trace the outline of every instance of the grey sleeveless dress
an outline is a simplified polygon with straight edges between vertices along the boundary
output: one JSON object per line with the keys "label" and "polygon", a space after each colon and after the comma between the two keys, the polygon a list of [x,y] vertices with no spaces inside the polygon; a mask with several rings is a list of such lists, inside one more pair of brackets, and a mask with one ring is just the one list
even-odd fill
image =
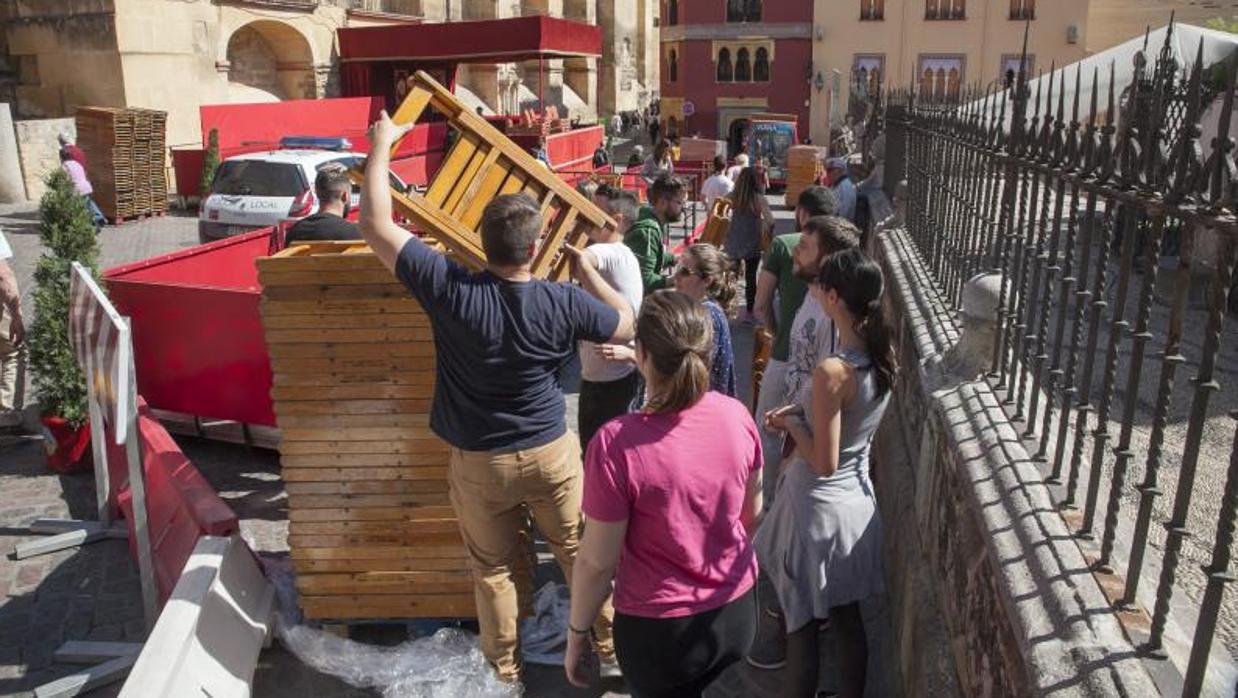
{"label": "grey sleeveless dress", "polygon": [[[839,469],[831,477],[819,477],[798,453],[786,467],[770,509],[756,534],[755,545],[761,568],[771,580],[784,613],[787,632],[793,632],[812,620],[828,618],[830,608],[861,600],[884,589],[882,567],[882,527],[869,474],[870,443],[887,406],[889,393],[876,398],[875,371],[865,352],[846,350],[836,355],[857,369],[857,396],[841,413]],[[811,424],[811,391],[805,391],[805,411]]]}

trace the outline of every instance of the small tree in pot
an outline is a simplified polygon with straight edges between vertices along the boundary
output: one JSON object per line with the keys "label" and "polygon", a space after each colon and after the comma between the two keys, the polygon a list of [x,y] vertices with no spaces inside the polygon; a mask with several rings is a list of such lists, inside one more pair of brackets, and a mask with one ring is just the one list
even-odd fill
{"label": "small tree in pot", "polygon": [[49,466],[61,473],[86,468],[90,462],[87,392],[85,378],[77,363],[69,341],[70,281],[72,261],[79,262],[97,276],[98,245],[95,227],[84,199],[76,193],[73,183],[65,172],[56,169],[47,180],[48,190],[40,201],[40,237],[45,250],[36,265],[34,299],[35,317],[28,336],[30,366],[33,373],[33,384],[40,400],[44,424],[55,440],[47,443]]}
{"label": "small tree in pot", "polygon": [[214,178],[220,164],[219,132],[217,128],[212,128],[209,133],[207,146],[204,155],[203,169],[200,178],[200,205],[209,195]]}

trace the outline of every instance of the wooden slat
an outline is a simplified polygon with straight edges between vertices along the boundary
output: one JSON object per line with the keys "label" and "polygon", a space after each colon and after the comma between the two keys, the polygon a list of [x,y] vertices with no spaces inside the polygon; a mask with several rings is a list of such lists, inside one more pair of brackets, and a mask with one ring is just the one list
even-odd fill
{"label": "wooden slat", "polygon": [[404,596],[301,596],[300,600],[303,611],[307,618],[316,619],[391,618],[447,618],[470,617],[477,615],[473,594],[443,595],[418,595]]}
{"label": "wooden slat", "polygon": [[362,548],[308,547],[301,547],[291,550],[290,557],[295,560],[307,559],[314,560],[345,559],[389,559],[412,560],[432,558],[441,558],[462,559],[464,555],[463,550],[456,542],[445,539],[442,543],[431,545],[401,546],[370,546]]}
{"label": "wooden slat", "polygon": [[381,328],[430,328],[430,323],[428,316],[421,312],[364,314],[358,313],[334,316],[327,320],[320,316],[305,314],[296,314],[286,315],[264,309],[263,324],[267,329],[277,330],[284,329],[310,329],[327,327],[342,329]]}
{"label": "wooden slat", "polygon": [[346,316],[356,314],[376,316],[415,314],[425,314],[417,300],[406,294],[403,298],[374,300],[358,299],[344,301],[300,300],[288,300],[282,301],[264,300],[259,304],[264,317],[281,317],[295,315],[307,315],[315,317],[326,315],[339,315]]}
{"label": "wooden slat", "polygon": [[291,416],[356,415],[366,415],[385,414],[394,412],[403,413],[421,413],[430,411],[431,402],[428,397],[423,399],[403,400],[355,400],[333,401],[310,400],[302,401],[281,401],[276,404],[276,415],[280,418]]}
{"label": "wooden slat", "polygon": [[412,385],[394,385],[362,384],[354,386],[311,387],[301,386],[286,387],[278,386],[272,388],[272,398],[278,401],[287,400],[319,400],[328,399],[335,400],[388,398],[397,399],[415,399],[426,395],[426,386]]}
{"label": "wooden slat", "polygon": [[476,152],[481,141],[477,136],[471,133],[462,133],[444,159],[429,185],[425,198],[428,202],[436,207],[442,207],[443,203],[447,197]]}
{"label": "wooden slat", "polygon": [[492,148],[488,156],[491,161],[483,164],[483,170],[470,186],[469,190],[452,213],[459,219],[464,228],[477,231],[485,205],[495,197],[510,171],[510,162],[499,159],[500,150]]}
{"label": "wooden slat", "polygon": [[326,573],[351,572],[358,573],[372,572],[375,565],[381,564],[383,571],[414,571],[455,570],[467,568],[467,562],[461,559],[443,558],[412,560],[389,559],[380,561],[370,560],[297,560],[292,564],[299,575]]}
{"label": "wooden slat", "polygon": [[289,533],[297,535],[321,534],[326,535],[362,535],[370,533],[409,532],[442,533],[458,532],[460,524],[454,519],[446,518],[444,519],[428,519],[412,521],[392,522],[383,521],[375,522],[297,522],[290,524]]}
{"label": "wooden slat", "polygon": [[[388,374],[423,371],[433,371],[435,367],[434,356],[408,358],[382,357],[371,359],[341,359],[327,358],[281,359],[272,361],[272,368],[275,373],[292,375],[307,374]],[[423,410],[394,410],[398,411],[427,411]]]}
{"label": "wooden slat", "polygon": [[264,289],[282,286],[293,286],[362,285],[379,285],[398,281],[392,273],[380,268],[361,271],[347,270],[330,271],[317,269],[301,271],[259,271],[259,281]]}
{"label": "wooden slat", "polygon": [[[291,482],[283,483],[288,496],[301,495],[383,494],[392,494],[441,491],[444,483],[427,480],[384,480],[370,481],[361,480],[357,481]],[[429,507],[421,507],[408,511],[406,521],[420,521],[433,518],[454,517],[454,513],[448,508],[442,511]]]}
{"label": "wooden slat", "polygon": [[439,439],[429,439],[413,440],[337,441],[322,442],[316,441],[296,441],[283,443],[280,449],[282,456],[328,453],[327,454],[340,456],[352,454],[414,454],[430,452],[447,452],[450,448]]}
{"label": "wooden slat", "polygon": [[[427,427],[429,423],[428,415],[423,411],[400,412],[393,410],[387,413],[367,415],[291,415],[280,423],[281,429],[315,429],[345,432],[354,427],[374,428],[379,427]],[[423,448],[431,443],[438,444],[444,443],[435,437],[423,437],[422,441],[417,441]],[[380,443],[413,442],[411,438],[403,439],[383,439],[370,442],[370,444]]]}
{"label": "wooden slat", "polygon": [[[299,577],[297,581],[298,592],[303,595],[311,595],[328,594],[334,596],[344,594],[406,595],[449,594],[472,594],[473,584],[471,574],[447,576],[436,580],[433,576],[416,577],[409,579],[396,579],[366,578],[362,572],[358,574],[330,574],[306,576]],[[447,574],[427,572],[422,575]]]}
{"label": "wooden slat", "polygon": [[358,454],[320,453],[309,455],[282,455],[281,466],[286,469],[299,468],[339,468],[356,466],[377,467],[392,467],[407,466],[420,468],[422,466],[445,466],[448,458],[448,449],[444,446],[420,453],[373,454],[369,453]]}
{"label": "wooden slat", "polygon": [[335,359],[358,358],[397,357],[419,358],[433,355],[434,345],[429,342],[417,342],[396,344],[350,343],[300,344],[290,344],[272,343],[268,341],[268,353],[274,359]]}
{"label": "wooden slat", "polygon": [[369,508],[377,508],[418,505],[431,505],[440,504],[445,501],[446,487],[437,492],[364,495],[297,495],[289,497],[289,504],[299,509]]}
{"label": "wooden slat", "polygon": [[308,371],[304,372],[288,372],[275,375],[274,386],[334,386],[366,384],[433,386],[435,375],[432,362],[429,367],[417,367],[423,370],[413,371],[390,372],[380,371],[329,373]]}
{"label": "wooden slat", "polygon": [[266,333],[267,340],[269,344],[292,343],[308,343],[321,344],[331,342],[371,342],[375,343],[433,341],[433,332],[427,327],[365,328],[353,329],[326,327],[321,326],[317,329],[304,329],[288,330],[268,329]]}
{"label": "wooden slat", "polygon": [[[446,476],[448,468],[431,466],[415,467],[368,467],[349,466],[334,468],[324,467],[302,468],[282,468],[282,477],[287,482],[368,480],[443,480]],[[426,503],[446,503],[445,494],[442,502],[423,502]],[[344,506],[337,502],[337,506]]]}
{"label": "wooden slat", "polygon": [[400,299],[409,300],[415,303],[407,289],[398,283],[393,282],[385,284],[365,284],[322,287],[311,286],[307,287],[275,286],[263,290],[263,298],[272,301],[295,301],[308,302],[353,300]]}
{"label": "wooden slat", "polygon": [[343,508],[300,511],[295,509],[289,509],[289,520],[294,525],[299,522],[379,521],[393,522],[410,521],[420,518],[438,518],[455,515],[449,503],[433,505],[424,505],[413,507],[398,507],[347,509]]}
{"label": "wooden slat", "polygon": [[[424,86],[415,84],[392,116],[392,122],[400,125],[415,123],[430,103],[434,95],[433,91],[428,89]],[[402,138],[392,145],[390,155],[394,156],[398,149]]]}
{"label": "wooden slat", "polygon": [[484,166],[488,163],[492,164],[501,152],[484,144],[479,146],[469,163],[458,177],[452,188],[451,192],[443,201],[442,208],[455,218],[459,218],[456,212],[458,207],[466,192],[477,183],[475,181]]}

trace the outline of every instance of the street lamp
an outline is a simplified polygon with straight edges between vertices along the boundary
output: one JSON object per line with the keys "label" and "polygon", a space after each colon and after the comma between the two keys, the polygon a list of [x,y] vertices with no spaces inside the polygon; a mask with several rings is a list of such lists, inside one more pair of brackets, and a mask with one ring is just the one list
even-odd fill
{"label": "street lamp", "polygon": [[814,79],[814,83],[815,89],[819,92],[823,91],[825,84],[825,80],[823,75],[821,71],[818,71]]}

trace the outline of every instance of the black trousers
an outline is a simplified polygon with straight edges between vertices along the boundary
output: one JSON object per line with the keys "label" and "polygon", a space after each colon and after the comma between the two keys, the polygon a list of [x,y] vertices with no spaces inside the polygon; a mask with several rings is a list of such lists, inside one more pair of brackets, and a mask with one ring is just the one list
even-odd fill
{"label": "black trousers", "polygon": [[616,613],[613,627],[618,662],[633,696],[639,698],[686,698],[700,695],[721,673],[750,649],[757,627],[755,586],[741,597],[717,609],[686,617],[655,619]]}
{"label": "black trousers", "polygon": [[633,370],[629,375],[615,381],[605,382],[596,382],[581,380],[578,407],[578,427],[582,450],[586,449],[590,440],[600,427],[610,420],[633,410],[639,390],[640,380],[639,371]]}

